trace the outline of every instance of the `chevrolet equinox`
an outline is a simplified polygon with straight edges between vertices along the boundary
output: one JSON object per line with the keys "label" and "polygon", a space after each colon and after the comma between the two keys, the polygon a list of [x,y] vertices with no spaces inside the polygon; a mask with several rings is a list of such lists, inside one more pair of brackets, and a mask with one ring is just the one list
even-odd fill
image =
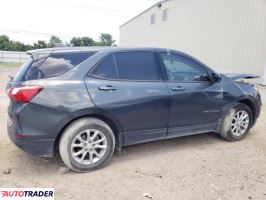
{"label": "chevrolet equinox", "polygon": [[82,172],[90,171],[101,167],[109,162],[115,149],[120,150],[125,146],[145,142],[208,132],[220,134],[222,138],[232,142],[244,138],[255,123],[260,113],[261,99],[259,92],[253,85],[241,80],[248,78],[257,78],[251,74],[219,74],[198,60],[184,53],[173,50],[157,48],[103,48],[99,49],[70,47],[66,48],[40,49],[27,52],[30,56],[28,60],[10,80],[7,85],[7,93],[10,99],[10,104],[8,110],[8,133],[11,140],[20,148],[34,155],[51,157],[59,153],[65,165],[75,171]]}

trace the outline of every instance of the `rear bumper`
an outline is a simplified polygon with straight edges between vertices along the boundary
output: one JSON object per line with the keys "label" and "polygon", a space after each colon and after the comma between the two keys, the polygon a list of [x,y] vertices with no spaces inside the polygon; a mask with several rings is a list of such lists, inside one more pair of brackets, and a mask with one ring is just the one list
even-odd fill
{"label": "rear bumper", "polygon": [[36,156],[49,157],[53,157],[54,155],[54,148],[55,140],[53,139],[42,139],[38,140],[38,139],[31,140],[26,138],[24,139],[17,139],[16,136],[16,129],[14,125],[11,120],[8,120],[7,124],[7,128],[9,137],[14,144],[21,149],[26,152],[31,154],[32,155]]}

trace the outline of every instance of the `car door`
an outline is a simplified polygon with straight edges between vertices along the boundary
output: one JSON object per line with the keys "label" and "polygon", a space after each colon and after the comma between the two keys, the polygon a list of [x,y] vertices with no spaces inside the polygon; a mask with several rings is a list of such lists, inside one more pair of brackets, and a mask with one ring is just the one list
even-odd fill
{"label": "car door", "polygon": [[195,132],[202,132],[214,130],[217,126],[220,116],[221,109],[224,102],[221,88],[221,84],[219,81],[215,82],[211,81],[208,69],[194,59],[184,55],[180,55],[177,53],[161,52],[159,55],[160,60],[168,80],[167,83],[170,93],[170,101],[169,124],[168,137],[170,137],[182,134],[189,134]]}
{"label": "car door", "polygon": [[96,107],[103,110],[118,121],[122,127],[124,133],[125,145],[156,139],[165,138],[167,132],[169,107],[169,93],[167,85],[164,83],[161,69],[156,59],[156,56],[154,52],[146,51],[135,51],[131,52],[118,52],[110,54],[103,59],[91,72],[90,74],[85,80],[89,93]]}

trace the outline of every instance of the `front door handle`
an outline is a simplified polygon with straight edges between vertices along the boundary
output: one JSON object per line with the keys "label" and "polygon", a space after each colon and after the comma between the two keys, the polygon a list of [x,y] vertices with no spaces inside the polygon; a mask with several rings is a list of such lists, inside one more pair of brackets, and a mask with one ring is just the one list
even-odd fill
{"label": "front door handle", "polygon": [[106,85],[108,86],[101,86],[97,89],[104,91],[113,91],[117,90],[117,89],[110,85]]}
{"label": "front door handle", "polygon": [[172,90],[173,91],[184,91],[186,89],[181,86],[175,86],[177,87],[173,87]]}

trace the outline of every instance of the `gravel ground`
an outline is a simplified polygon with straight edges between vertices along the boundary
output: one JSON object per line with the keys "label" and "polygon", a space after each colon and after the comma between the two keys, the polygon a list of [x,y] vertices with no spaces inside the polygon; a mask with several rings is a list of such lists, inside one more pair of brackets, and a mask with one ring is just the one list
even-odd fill
{"label": "gravel ground", "polygon": [[[186,200],[233,199],[239,200],[266,199],[266,137],[265,133],[266,123],[266,108],[263,104],[261,116],[246,138],[238,142],[226,142],[216,135],[210,133],[136,145],[124,148],[122,153],[116,153],[110,163],[104,168],[94,172],[79,174],[67,170],[59,158],[48,159],[33,157],[25,153],[12,144],[7,135],[6,125],[8,98],[5,94],[5,86],[8,74],[14,74],[19,68],[10,68],[0,67],[0,153],[0,187],[55,187],[55,199],[114,199],[133,200],[150,199],[142,195],[148,192],[154,199],[175,200],[182,199]],[[266,88],[261,88],[262,97],[266,97]]]}

